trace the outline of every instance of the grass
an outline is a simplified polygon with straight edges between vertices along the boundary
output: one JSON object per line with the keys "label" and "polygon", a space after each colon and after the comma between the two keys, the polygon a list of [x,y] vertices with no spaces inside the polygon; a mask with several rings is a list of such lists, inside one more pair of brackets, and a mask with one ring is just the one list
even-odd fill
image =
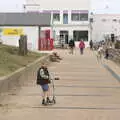
{"label": "grass", "polygon": [[3,76],[4,76],[13,72],[20,68],[25,66],[39,58],[44,55],[46,54],[37,53],[33,52],[28,52],[28,55],[24,56],[20,56],[18,53],[19,49],[16,47],[11,46],[3,45],[0,44],[0,77]]}

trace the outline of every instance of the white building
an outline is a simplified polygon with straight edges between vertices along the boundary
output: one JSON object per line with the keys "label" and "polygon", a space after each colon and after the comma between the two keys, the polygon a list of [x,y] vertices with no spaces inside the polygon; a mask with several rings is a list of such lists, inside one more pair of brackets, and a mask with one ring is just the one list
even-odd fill
{"label": "white building", "polygon": [[93,27],[92,32],[92,39],[98,41],[104,40],[105,38],[105,36],[111,37],[111,34],[115,34],[113,35],[119,37],[116,39],[120,39],[120,14],[95,14],[94,16],[93,14],[93,18],[92,29]]}
{"label": "white building", "polygon": [[49,27],[51,23],[51,15],[49,14],[30,13],[0,13],[0,39],[1,39],[3,44],[15,46],[19,46],[19,40],[21,35],[27,35],[28,40],[27,41],[28,49],[35,51],[40,50],[41,50],[41,44],[40,39],[41,27]]}
{"label": "white building", "polygon": [[76,45],[80,39],[83,39],[87,45],[90,38],[89,20],[89,18],[90,0],[48,0],[50,1],[46,0],[26,0],[26,9],[24,9],[28,12],[29,11],[38,11],[43,13],[47,13],[47,12],[51,13],[52,17],[51,22],[51,28],[53,32],[53,37],[55,40],[56,41],[60,41],[60,40],[66,44],[68,44],[68,43],[70,39],[74,39],[76,41]]}

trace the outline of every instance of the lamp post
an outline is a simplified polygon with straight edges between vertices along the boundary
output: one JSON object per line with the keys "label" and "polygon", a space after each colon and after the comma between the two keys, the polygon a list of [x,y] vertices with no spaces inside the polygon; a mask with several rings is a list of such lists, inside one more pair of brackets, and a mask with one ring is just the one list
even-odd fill
{"label": "lamp post", "polygon": [[90,40],[92,40],[93,27],[93,20],[94,22],[93,17],[93,12],[91,12],[90,15],[90,22],[89,20],[90,24],[89,22],[90,26]]}

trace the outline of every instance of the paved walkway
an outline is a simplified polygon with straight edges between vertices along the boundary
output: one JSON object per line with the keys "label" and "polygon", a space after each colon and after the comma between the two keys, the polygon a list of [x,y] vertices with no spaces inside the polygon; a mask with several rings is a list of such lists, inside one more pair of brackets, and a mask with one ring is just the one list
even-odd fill
{"label": "paved walkway", "polygon": [[100,63],[98,63],[94,55],[91,51],[87,50],[86,50],[84,55],[82,56],[80,55],[78,50],[74,55],[69,55],[67,50],[63,51],[61,49],[60,53],[63,58],[63,62],[62,60],[61,63],[52,63],[49,67],[50,71],[55,72],[55,76],[60,76],[60,80],[59,81],[55,81],[57,101],[57,104],[52,106],[45,107],[41,106],[41,99],[40,94],[41,90],[35,83],[34,78],[27,83],[21,88],[20,92],[15,95],[9,95],[8,99],[4,100],[3,104],[7,104],[5,106],[0,108],[0,120],[74,120],[118,120],[120,116],[120,85],[119,81],[114,78]]}

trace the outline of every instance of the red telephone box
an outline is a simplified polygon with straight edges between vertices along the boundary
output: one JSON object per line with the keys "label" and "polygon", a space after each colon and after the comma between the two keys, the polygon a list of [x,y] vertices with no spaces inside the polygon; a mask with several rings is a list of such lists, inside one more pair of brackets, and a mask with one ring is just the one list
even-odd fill
{"label": "red telephone box", "polygon": [[53,50],[54,46],[53,45],[53,40],[50,35],[50,32],[52,31],[48,30],[44,30],[40,32],[39,44],[38,48],[39,46],[39,50]]}

